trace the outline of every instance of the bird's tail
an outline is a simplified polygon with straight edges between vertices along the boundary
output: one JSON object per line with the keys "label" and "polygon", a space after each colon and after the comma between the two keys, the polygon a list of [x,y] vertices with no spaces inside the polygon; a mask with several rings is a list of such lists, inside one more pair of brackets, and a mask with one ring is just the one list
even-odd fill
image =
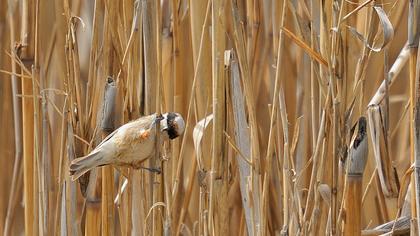
{"label": "bird's tail", "polygon": [[103,161],[103,157],[99,152],[95,152],[90,154],[86,156],[75,159],[71,162],[70,167],[69,167],[72,180],[74,181],[87,172],[95,167],[100,166],[105,164],[107,163],[102,163]]}

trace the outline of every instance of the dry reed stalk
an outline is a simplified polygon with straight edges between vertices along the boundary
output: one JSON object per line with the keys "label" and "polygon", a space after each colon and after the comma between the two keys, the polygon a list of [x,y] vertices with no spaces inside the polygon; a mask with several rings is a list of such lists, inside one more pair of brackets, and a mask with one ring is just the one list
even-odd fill
{"label": "dry reed stalk", "polygon": [[[25,228],[27,232],[33,232],[36,236],[38,233],[38,227],[37,223],[38,215],[35,211],[35,190],[34,180],[35,175],[34,171],[35,167],[35,162],[33,157],[34,151],[34,142],[33,138],[34,132],[34,119],[33,115],[34,109],[32,99],[22,99],[22,120],[23,124],[22,128],[23,132],[23,146],[24,168],[24,188],[25,220]],[[23,1],[22,8],[21,45],[23,46],[22,50],[21,59],[25,62],[29,63],[33,60],[34,54],[34,28],[32,22],[34,22],[34,8],[31,1]],[[32,81],[22,80],[22,95],[32,95],[33,93]],[[24,73],[22,68],[22,74]]]}
{"label": "dry reed stalk", "polygon": [[102,11],[100,10],[103,6],[103,0],[95,0],[93,12],[92,32],[91,45],[89,56],[89,66],[86,87],[86,106],[85,110],[87,113],[87,118],[91,120],[94,105],[95,105],[94,100],[91,95],[95,90],[96,86],[96,80],[98,71],[97,67],[98,65],[97,58],[98,60],[99,34],[99,23]]}
{"label": "dry reed stalk", "polygon": [[156,102],[156,96],[152,95],[156,91],[156,85],[155,81],[158,74],[157,62],[157,26],[156,19],[155,15],[157,11],[157,5],[154,1],[146,0],[142,0],[143,20],[142,19],[143,27],[143,37],[145,72],[145,89],[146,93],[145,98],[145,113],[148,114],[154,111]]}
{"label": "dry reed stalk", "polygon": [[[160,104],[158,104],[160,93],[158,83],[160,79],[160,72],[158,66],[158,24],[157,19],[158,7],[156,1],[142,0],[143,18],[143,30],[145,74],[145,113],[150,114],[154,112],[159,112],[159,108]],[[151,203],[147,205],[151,206],[159,200],[160,185],[151,184],[155,182],[155,175],[150,172],[149,183],[149,191]],[[161,217],[153,210],[153,219],[151,227],[151,233],[161,235],[163,227]],[[153,167],[157,167],[159,159],[158,160],[159,150],[156,154],[148,163]]]}
{"label": "dry reed stalk", "polygon": [[[78,112],[72,112],[70,124],[72,125],[73,132],[83,137],[88,135],[87,132],[90,128],[87,123],[95,123],[90,127],[96,127],[96,121],[101,118],[96,116],[97,113],[93,112],[92,118],[90,120],[87,118],[84,103],[85,99],[85,95],[82,91],[79,56],[79,46],[77,36],[77,24],[79,19],[72,16],[70,6],[68,1],[64,1],[64,10],[67,21],[66,52],[68,79],[68,86],[70,98],[70,110]],[[83,194],[86,198],[85,205],[85,221],[84,230],[85,234],[99,234],[101,231],[101,203],[99,202],[101,194],[101,180],[97,178],[100,173],[98,169],[94,169],[78,180]],[[106,65],[110,56],[107,49],[109,40],[109,26],[107,13],[105,13],[104,20],[104,32],[107,36],[104,40],[104,64]],[[71,183],[68,190],[72,208],[71,209],[75,213],[76,199],[75,187]],[[78,143],[74,143],[74,150],[76,157],[80,156],[85,153],[81,150],[89,151],[88,148],[93,148],[91,144],[86,148],[81,148]],[[99,94],[104,90],[100,89],[91,94],[92,100],[99,100]],[[93,145],[97,139],[93,133]],[[68,225],[72,225],[76,221],[71,221]],[[106,70],[106,66],[102,72],[107,74]],[[96,82],[100,81],[96,78]]]}
{"label": "dry reed stalk", "polygon": [[[191,34],[192,43],[193,59],[194,68],[198,71],[196,73],[200,75],[201,79],[197,82],[196,91],[196,100],[198,111],[200,117],[204,115],[203,113],[206,106],[208,97],[211,93],[211,45],[210,38],[206,31],[209,26],[209,21],[206,22],[206,17],[207,6],[211,0],[189,0],[190,8]],[[177,27],[174,26],[173,35],[174,33],[174,42],[178,43],[178,37]],[[182,62],[179,60],[175,60],[174,69],[174,74],[178,74],[177,65]],[[200,66],[198,66],[198,58],[200,52],[204,55],[208,55],[200,59]],[[178,19],[175,8],[174,9],[174,22]],[[177,56],[178,47],[173,49]]]}
{"label": "dry reed stalk", "polygon": [[[275,78],[275,82],[273,99],[271,113],[269,134],[267,152],[266,159],[268,167],[268,160],[270,160],[273,151],[274,135],[274,125],[275,117],[278,101],[277,94],[279,93],[280,81],[280,75],[283,68],[282,64],[284,41],[283,43],[284,38],[283,31],[280,31],[280,34],[278,42],[277,60]],[[283,112],[281,111],[282,117],[281,115],[282,120],[286,119],[286,122],[283,122],[284,140],[284,153],[289,152],[288,146],[289,142],[288,137],[287,118],[285,115],[285,108],[283,105]],[[289,223],[289,212],[284,208],[283,221],[283,231],[287,233],[289,231],[288,227]],[[282,6],[280,28],[284,27],[286,14],[286,10],[287,2],[283,2]],[[286,163],[288,163],[288,156],[290,155],[285,155],[283,165],[283,172],[289,171]],[[283,191],[284,197],[283,203],[285,204],[288,201],[289,195],[288,191]],[[270,178],[270,171],[268,171],[264,181],[264,185],[267,189],[268,180],[266,179]],[[260,226],[262,229],[261,233],[265,235],[267,226],[264,224]],[[287,180],[286,175],[283,175],[283,186],[287,186],[285,181]],[[262,212],[260,216],[263,216]]]}
{"label": "dry reed stalk", "polygon": [[349,156],[346,171],[346,187],[344,191],[344,206],[345,210],[344,231],[344,235],[361,235],[362,225],[361,227],[362,218],[361,214],[362,188],[362,184],[363,174],[367,161],[368,148],[367,141],[367,125],[366,118],[362,117],[359,120],[351,142],[349,148]]}
{"label": "dry reed stalk", "polygon": [[[414,142],[415,140],[414,147],[414,164],[413,162],[414,168],[414,183],[411,184],[416,186],[414,188],[415,190],[415,200],[416,216],[420,216],[420,164],[419,166],[420,160],[420,84],[419,80],[420,74],[420,64],[417,60],[416,71],[416,84],[415,97],[416,101],[414,115]],[[420,220],[417,219],[417,229],[420,229]],[[410,213],[413,214],[413,208]],[[420,51],[418,50],[417,58]]]}
{"label": "dry reed stalk", "polygon": [[[243,94],[241,89],[240,80],[240,76],[238,63],[234,58],[231,63],[231,89],[234,118],[235,130],[235,136],[236,144],[241,152],[245,157],[250,157],[250,137],[249,132],[247,128],[246,116],[245,111],[245,104]],[[251,171],[252,166],[238,156],[237,159],[240,177],[240,187],[247,229],[248,234],[256,235],[256,230],[255,225],[259,225],[258,221],[254,223],[255,219],[260,219],[256,217],[256,213],[254,204],[250,200],[248,194],[247,195],[248,179],[251,175]]]}
{"label": "dry reed stalk", "polygon": [[[154,110],[160,114],[162,112],[162,108],[165,107],[165,98],[163,93],[162,62],[162,39],[161,35],[162,23],[161,24],[162,15],[161,4],[157,4],[156,9],[157,13],[155,16],[157,22],[156,26],[157,38],[157,78],[155,81],[156,90],[154,92],[154,96],[156,96],[156,101],[154,105],[155,106]],[[153,204],[163,204],[165,210],[168,209],[164,201],[164,183],[165,173],[161,173],[157,175],[155,173],[153,184],[155,187],[153,193]],[[153,233],[157,235],[163,235],[165,231],[164,227],[167,221],[164,217],[167,211],[163,212],[162,208],[157,208],[153,215],[154,229]],[[154,165],[156,169],[162,170],[164,158],[162,158],[162,147],[164,144],[161,140],[160,133],[157,133],[155,144],[155,156],[154,158],[156,163]],[[160,131],[160,122],[156,128]]]}
{"label": "dry reed stalk", "polygon": [[248,62],[248,58],[250,58],[249,52],[247,53],[245,32],[241,25],[239,10],[237,1],[231,1],[232,12],[234,33],[233,34],[233,40],[240,69],[242,82],[244,89],[244,93],[249,122],[250,132],[250,145],[251,149],[250,154],[251,163],[255,165],[251,172],[250,179],[251,186],[249,190],[254,208],[254,213],[253,213],[255,225],[252,232],[258,233],[257,228],[261,219],[261,212],[259,192],[261,188],[260,173],[260,153],[257,122],[256,117],[256,113],[255,100],[252,94],[251,72]]}
{"label": "dry reed stalk", "polygon": [[40,21],[40,5],[39,1],[35,1],[35,38],[34,63],[32,66],[33,81],[32,79],[33,87],[33,92],[41,97],[41,99],[33,99],[34,105],[35,129],[35,154],[34,158],[36,158],[38,167],[37,166],[38,174],[38,186],[39,204],[38,208],[39,214],[39,235],[51,234],[51,229],[49,209],[50,200],[49,177],[51,174],[50,169],[49,150],[49,128],[47,105],[45,90],[46,83],[45,79],[41,78],[40,53],[40,39],[39,35]]}
{"label": "dry reed stalk", "polygon": [[341,186],[338,185],[339,179],[339,152],[342,146],[342,138],[338,132],[342,130],[343,110],[343,102],[345,105],[345,98],[342,94],[343,84],[342,79],[344,79],[343,72],[340,68],[341,65],[338,63],[343,63],[344,56],[340,51],[339,47],[343,40],[341,34],[341,30],[340,24],[344,9],[344,2],[341,2],[340,6],[333,7],[332,14],[331,23],[334,28],[331,40],[331,55],[329,59],[329,90],[331,91],[332,105],[332,127],[333,131],[332,136],[332,167],[331,186],[332,190],[331,199],[331,226],[330,231],[332,235],[336,235],[337,231],[337,222],[338,208],[340,197],[339,191]]}
{"label": "dry reed stalk", "polygon": [[[178,40],[179,36],[179,20],[178,1],[174,0],[171,1],[167,0],[162,3],[161,10],[161,28],[162,40],[158,42],[162,45],[159,47],[161,80],[160,91],[161,96],[166,99],[167,102],[159,107],[164,110],[173,111],[175,106],[175,102],[173,99],[177,91],[176,81],[184,75],[180,75],[182,72],[181,60],[179,60],[179,44]],[[170,145],[171,152],[167,153],[171,161],[162,163],[162,169],[165,174],[163,179],[164,185],[162,185],[164,197],[167,204],[165,208],[165,219],[163,233],[166,235],[175,230],[177,230],[177,222],[179,211],[172,211],[175,205],[180,204],[176,197],[171,196],[172,185],[176,172],[176,166],[179,162],[178,152],[174,151],[178,145]],[[169,72],[170,76],[166,76]],[[179,232],[175,231],[175,235]],[[171,30],[171,24],[172,26],[172,33]]]}
{"label": "dry reed stalk", "polygon": [[[198,75],[199,69],[202,63],[203,56],[202,51],[204,47],[203,44],[206,31],[205,32],[206,28],[210,21],[211,13],[211,1],[208,1],[205,18],[202,28],[199,49],[197,58],[196,67],[194,71],[194,75],[191,87],[191,93],[188,102],[187,115],[185,123],[185,129],[184,133],[187,133],[189,129],[192,109],[194,98],[196,94],[196,87],[198,79]],[[186,141],[186,135],[184,135],[181,144],[179,152],[179,158],[174,158],[179,162],[175,162],[173,166],[174,169],[172,198],[175,198],[178,194],[180,186],[180,179],[182,164],[183,163],[181,158],[183,157],[185,151]],[[200,184],[200,198],[199,208],[200,216],[204,209],[208,209],[208,207],[202,207],[207,203],[206,199],[207,195]],[[204,232],[208,232],[208,227],[204,226],[208,221],[204,218],[204,214],[199,220],[199,231],[203,230]],[[175,109],[181,104],[178,102],[179,97],[175,95]],[[172,206],[172,211],[177,210],[175,202]]]}
{"label": "dry reed stalk", "polygon": [[282,182],[283,192],[283,223],[281,231],[281,235],[288,235],[291,228],[292,220],[291,214],[295,214],[298,212],[293,212],[293,195],[291,183],[291,178],[290,173],[292,169],[292,166],[290,162],[290,154],[288,132],[288,123],[287,114],[283,89],[281,89],[278,97],[279,101],[279,111],[280,111],[283,130],[284,141],[283,160]]}
{"label": "dry reed stalk", "polygon": [[[256,43],[258,35],[258,30],[259,22],[260,24],[256,11],[257,13],[258,4],[251,0],[245,0],[245,4],[246,8],[245,13],[246,11],[246,18],[247,26],[246,30],[247,34],[246,33],[247,38],[243,38],[247,43],[246,51],[243,52],[248,56],[247,59],[247,63],[245,64],[252,65],[253,65],[253,60],[255,55],[254,55],[256,47]],[[250,68],[252,72],[252,68],[250,67]]]}
{"label": "dry reed stalk", "polygon": [[175,232],[176,235],[179,235],[181,232],[182,225],[184,225],[184,220],[187,214],[187,212],[190,202],[193,191],[194,175],[196,174],[197,170],[197,162],[195,158],[193,158],[192,163],[190,167],[191,168],[188,175],[188,179],[189,181],[187,185],[186,192],[182,204],[181,211],[179,215],[179,220],[178,225]]}
{"label": "dry reed stalk", "polygon": [[[318,70],[314,70],[316,69],[315,61],[311,60],[310,73],[310,91],[311,109],[311,118],[312,150],[314,150],[316,145],[317,139],[317,132],[316,131],[319,124],[318,123],[319,118],[318,115],[317,103],[318,103],[317,99],[318,85],[316,82],[315,77]],[[311,45],[312,50],[315,50],[316,44],[316,34],[314,20],[310,21],[310,29],[311,27],[310,38]],[[315,16],[315,3],[312,1],[310,6],[311,12],[310,14],[313,19]]]}
{"label": "dry reed stalk", "polygon": [[[314,151],[314,152],[311,158],[312,160],[312,169],[309,186],[308,192],[309,196],[307,196],[307,201],[305,205],[306,206],[305,211],[303,218],[303,221],[307,224],[310,218],[309,217],[313,218],[315,221],[314,215],[314,211],[311,209],[313,205],[312,200],[314,194],[314,190],[318,174],[318,169],[319,163],[318,159],[323,156],[320,155],[321,150],[321,146],[324,139],[326,127],[326,113],[325,109],[322,113],[320,124],[320,131],[318,132],[318,136],[316,141],[316,145]],[[302,229],[304,233],[305,231],[310,232],[309,228],[312,226],[310,224],[305,226],[306,229]],[[318,194],[315,194],[316,199]],[[315,203],[317,202],[315,199]]]}
{"label": "dry reed stalk", "polygon": [[[362,230],[362,235],[365,236],[389,235],[391,234],[394,235],[406,235],[410,233],[410,224],[411,220],[409,217],[405,216],[401,217],[394,221],[388,222],[385,223],[374,228],[375,229]],[[395,229],[392,229],[393,226],[395,226]]]}
{"label": "dry reed stalk", "polygon": [[213,144],[210,176],[209,209],[209,230],[211,234],[220,235],[228,235],[228,231],[227,192],[228,163],[224,145],[224,136],[222,131],[226,129],[225,112],[225,75],[224,71],[225,41],[225,25],[226,19],[223,13],[225,9],[225,2],[220,0],[215,0],[212,4],[212,67],[213,89],[213,125],[212,144]]}
{"label": "dry reed stalk", "polygon": [[[71,181],[69,175],[67,175],[64,183],[65,187],[63,191],[65,196],[65,204],[66,208],[62,209],[62,215],[65,215],[65,221],[62,221],[62,224],[64,224],[68,227],[64,228],[61,228],[61,234],[70,235],[81,234],[80,224],[81,224],[80,220],[77,220],[77,215],[76,211],[77,205],[76,198],[76,187],[77,189],[76,183]],[[75,149],[73,127],[69,121],[67,124],[67,153],[68,163],[69,163],[76,158]],[[87,227],[85,234],[91,233],[91,227],[93,228],[95,226]],[[98,232],[92,232],[95,233],[100,233]],[[87,215],[89,212],[87,210]]]}
{"label": "dry reed stalk", "polygon": [[[142,2],[137,2],[135,13],[137,17],[137,22],[134,28],[136,31],[135,38],[136,40],[133,44],[133,52],[137,52],[138,58],[132,58],[133,82],[133,83],[137,83],[133,88],[133,96],[137,96],[133,103],[139,106],[138,115],[145,114],[144,110],[145,106],[144,107],[145,98],[144,100],[145,92],[144,88],[145,83],[144,78],[144,69],[143,65],[144,63],[143,18],[144,11],[142,7]],[[144,202],[148,200],[142,197],[146,194],[143,184],[145,176],[141,171],[131,170],[130,175],[131,183],[128,185],[129,189],[128,193],[132,192],[128,197],[128,215],[126,225],[127,233],[130,233],[129,229],[133,232],[143,232],[143,224],[145,216],[145,212],[147,208],[144,207]],[[132,115],[134,115],[136,110],[135,108]],[[126,117],[130,119],[130,116]]]}
{"label": "dry reed stalk", "polygon": [[[416,84],[419,79],[417,71],[417,57],[418,45],[420,30],[419,16],[420,12],[420,2],[416,0],[410,0],[409,3],[408,26],[408,41],[409,51],[410,55],[409,60],[410,96],[410,159],[412,164],[416,166],[416,156],[417,150],[415,149],[416,143],[416,138],[415,133],[417,128],[416,123],[416,107],[417,103],[416,94]],[[411,180],[411,214],[413,218],[418,217],[417,210],[420,206],[416,206],[419,202],[419,198],[417,185],[415,183],[419,180],[416,180],[416,175],[412,175]],[[414,222],[412,222],[412,229],[413,229],[420,224],[414,225]]]}
{"label": "dry reed stalk", "polygon": [[[115,222],[114,217],[114,203],[113,198],[114,194],[114,182],[113,167],[107,166],[102,168],[102,191],[101,206],[102,220],[101,225],[102,229],[102,234],[107,235],[114,235],[115,233],[114,226]],[[101,124],[102,134],[102,139],[105,139],[115,128],[114,124],[115,108],[115,101],[117,93],[117,87],[115,82],[112,77],[108,77],[105,86],[103,105],[102,118]]]}
{"label": "dry reed stalk", "polygon": [[[397,77],[403,68],[409,57],[409,49],[408,44],[405,44],[405,45],[401,50],[398,56],[388,72],[388,87],[390,87],[394,82],[394,80],[399,77]],[[385,96],[386,80],[383,80],[380,86],[370,101],[368,106],[377,105],[379,105]]]}
{"label": "dry reed stalk", "polygon": [[[14,216],[15,212],[15,200],[17,196],[21,180],[19,181],[22,168],[22,144],[21,105],[20,105],[17,97],[18,91],[18,83],[16,62],[13,60],[11,60],[12,73],[11,77],[13,110],[15,146],[15,156],[14,161],[12,182],[9,196],[8,205],[7,211],[4,224],[3,235],[10,235],[11,222]],[[8,21],[10,29],[10,49],[14,54],[16,53],[15,42],[15,27],[13,21],[13,17],[16,5],[17,4],[9,1],[8,11],[7,13],[8,17],[7,21]]]}
{"label": "dry reed stalk", "polygon": [[[330,213],[331,195],[331,191],[328,185],[326,184],[319,184],[317,193],[315,193],[313,210],[312,215],[309,222],[309,227],[308,231],[311,235],[315,235],[321,232],[327,232],[329,229],[330,218],[331,214]],[[316,181],[319,183],[321,183],[324,178],[325,180],[325,174],[322,169],[325,165],[326,154],[326,148],[327,150],[329,140],[328,137],[324,137],[322,141],[322,145],[321,150],[319,154],[320,155],[319,166],[322,168],[317,172]],[[323,113],[323,117],[321,118],[321,122],[322,122],[320,127],[324,128],[325,132],[329,132],[330,124],[326,123],[325,118],[325,113]]]}
{"label": "dry reed stalk", "polygon": [[[329,94],[326,99],[327,103],[324,108],[325,109],[330,107],[335,97],[335,86],[333,86],[334,80],[334,75],[332,75],[331,66],[331,50],[330,46],[332,43],[329,36],[328,31],[332,25],[331,23],[332,19],[332,1],[328,1],[322,2],[320,0],[319,7],[320,14],[319,12],[320,27],[319,31],[320,37],[320,52],[323,57],[328,59],[330,67],[326,69],[321,67],[320,70],[320,74],[324,81],[328,81],[329,85],[327,89]],[[330,226],[324,231],[332,234],[332,229],[334,228],[336,219],[335,217],[336,205],[336,198],[333,190],[331,195],[330,212]],[[327,171],[326,175],[326,179],[329,183],[333,184],[333,171]],[[337,114],[333,115],[331,110],[330,109],[326,114],[332,115],[334,120],[336,120]],[[335,168],[333,167],[334,163],[331,161],[331,167],[326,170],[334,170]],[[327,160],[332,160],[330,154]],[[327,143],[331,143],[330,138]]]}
{"label": "dry reed stalk", "polygon": [[65,96],[62,111],[61,129],[60,146],[59,156],[58,173],[58,187],[56,199],[56,207],[54,216],[55,216],[54,222],[54,226],[53,231],[56,232],[62,232],[67,228],[61,225],[66,223],[66,219],[62,220],[61,216],[65,217],[66,208],[65,203],[66,203],[65,198],[66,198],[65,189],[65,175],[64,177],[66,163],[64,158],[65,152],[66,138],[67,132],[66,127],[67,129],[67,115],[68,117],[67,110],[67,96]]}

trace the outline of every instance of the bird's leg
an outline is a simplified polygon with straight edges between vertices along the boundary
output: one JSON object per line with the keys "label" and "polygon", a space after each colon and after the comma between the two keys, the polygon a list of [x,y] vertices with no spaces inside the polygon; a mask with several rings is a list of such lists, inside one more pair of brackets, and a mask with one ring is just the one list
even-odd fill
{"label": "bird's leg", "polygon": [[120,173],[122,175],[127,179],[128,179],[129,173],[128,174],[128,169],[126,167],[122,167],[114,166]]}
{"label": "bird's leg", "polygon": [[161,169],[156,167],[144,167],[140,164],[143,162],[134,162],[130,164],[132,165],[131,166],[135,169],[143,169],[151,172],[160,174],[161,173]]}

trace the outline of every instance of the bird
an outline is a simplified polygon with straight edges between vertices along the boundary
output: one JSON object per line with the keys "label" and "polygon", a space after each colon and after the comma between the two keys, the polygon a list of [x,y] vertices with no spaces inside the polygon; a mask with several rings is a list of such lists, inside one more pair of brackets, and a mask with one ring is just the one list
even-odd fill
{"label": "bird", "polygon": [[141,164],[155,154],[155,143],[157,132],[157,125],[160,121],[160,131],[161,137],[165,140],[174,139],[183,134],[185,127],[185,122],[180,113],[170,112],[161,115],[155,114],[144,116],[121,126],[109,135],[94,149],[88,155],[74,159],[70,164],[69,168],[71,179],[74,181],[87,172],[96,167],[111,165],[117,167],[131,167],[138,169],[142,167]]}

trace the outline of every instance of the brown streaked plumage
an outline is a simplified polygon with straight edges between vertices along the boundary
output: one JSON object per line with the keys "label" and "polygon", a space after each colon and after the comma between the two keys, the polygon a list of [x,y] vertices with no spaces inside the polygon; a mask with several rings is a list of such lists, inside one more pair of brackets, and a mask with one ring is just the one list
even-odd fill
{"label": "brown streaked plumage", "polygon": [[127,166],[135,168],[140,168],[143,162],[154,155],[156,131],[156,123],[160,121],[161,132],[163,139],[174,139],[183,133],[184,129],[184,121],[181,115],[177,113],[166,113],[161,116],[154,114],[137,119],[122,126],[116,130],[107,137],[92,151],[86,156],[78,158],[72,161],[69,168],[71,173],[72,180],[75,180],[85,173],[94,168],[100,166],[108,165],[121,166]]}

